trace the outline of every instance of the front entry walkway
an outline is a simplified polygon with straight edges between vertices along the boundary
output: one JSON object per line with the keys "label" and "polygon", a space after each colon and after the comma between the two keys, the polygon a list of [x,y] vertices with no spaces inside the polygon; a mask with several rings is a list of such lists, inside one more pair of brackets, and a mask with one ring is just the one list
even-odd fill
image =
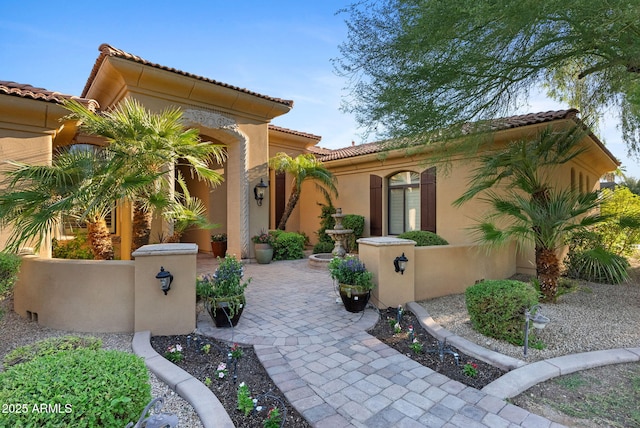
{"label": "front entry walkway", "polygon": [[[257,355],[276,384],[296,409],[315,427],[339,428],[344,427],[560,427],[560,425],[492,396],[436,373],[387,346],[366,332],[378,319],[377,311],[369,308],[359,315],[346,312],[334,290],[328,272],[310,268],[305,260],[281,261],[266,265],[250,264],[245,265],[245,276],[254,278],[246,291],[247,305],[236,328],[216,328],[206,312],[200,314],[197,325],[197,333],[223,340],[254,345]],[[216,262],[209,256],[198,256],[198,273],[213,272]]]}

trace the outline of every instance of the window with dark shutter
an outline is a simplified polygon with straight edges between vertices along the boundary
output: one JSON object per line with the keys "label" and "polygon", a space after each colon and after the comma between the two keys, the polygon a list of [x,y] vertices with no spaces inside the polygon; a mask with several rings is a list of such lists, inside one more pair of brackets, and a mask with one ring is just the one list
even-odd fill
{"label": "window with dark shutter", "polygon": [[420,176],[420,188],[421,222],[421,230],[428,231],[436,233],[436,168],[432,167],[422,172]]}
{"label": "window with dark shutter", "polygon": [[370,236],[382,236],[382,193],[383,181],[382,177],[374,175],[370,175]]}

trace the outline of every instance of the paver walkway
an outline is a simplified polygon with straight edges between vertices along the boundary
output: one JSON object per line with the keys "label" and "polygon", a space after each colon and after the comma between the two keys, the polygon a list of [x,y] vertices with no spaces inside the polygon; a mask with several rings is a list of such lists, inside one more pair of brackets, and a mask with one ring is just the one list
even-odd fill
{"label": "paver walkway", "polygon": [[[295,408],[315,427],[339,428],[344,427],[516,427],[559,427],[563,426],[504,401],[441,375],[417,363],[365,332],[377,322],[378,312],[369,308],[359,315],[346,312],[333,287],[328,272],[311,268],[305,260],[277,262],[266,265],[250,264],[245,265],[245,276],[254,278],[246,291],[247,305],[236,328],[216,328],[207,313],[200,313],[197,329],[199,333],[219,339],[254,345],[257,354],[271,377]],[[198,273],[213,272],[215,260],[205,255],[198,258]]]}

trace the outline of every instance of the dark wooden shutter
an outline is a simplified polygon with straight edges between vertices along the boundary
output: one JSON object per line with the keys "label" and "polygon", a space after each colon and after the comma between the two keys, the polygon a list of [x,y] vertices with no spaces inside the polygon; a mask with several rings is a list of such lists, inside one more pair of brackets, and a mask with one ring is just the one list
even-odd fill
{"label": "dark wooden shutter", "polygon": [[275,175],[276,188],[275,186],[275,226],[277,227],[283,215],[285,209],[286,201],[286,175],[284,172],[280,172]]}
{"label": "dark wooden shutter", "polygon": [[374,175],[370,175],[370,236],[382,236],[382,193],[383,181],[382,177]]}
{"label": "dark wooden shutter", "polygon": [[421,215],[421,230],[429,231],[435,233],[436,233],[436,168],[432,167],[422,172],[420,178],[420,191],[421,205],[420,209]]}

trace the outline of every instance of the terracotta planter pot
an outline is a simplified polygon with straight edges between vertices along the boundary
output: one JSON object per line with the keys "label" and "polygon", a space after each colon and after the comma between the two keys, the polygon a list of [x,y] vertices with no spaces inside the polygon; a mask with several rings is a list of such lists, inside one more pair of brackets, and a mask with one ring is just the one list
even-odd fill
{"label": "terracotta planter pot", "polygon": [[273,247],[269,244],[265,244],[255,243],[254,248],[256,260],[259,264],[267,264],[271,262],[273,258]]}
{"label": "terracotta planter pot", "polygon": [[236,302],[240,301],[240,304],[236,303],[233,312],[229,306],[229,302],[222,301],[221,299],[205,305],[208,312],[215,324],[217,328],[235,327],[239,321],[243,311],[246,301],[244,295],[240,296],[235,296],[229,299]]}
{"label": "terracotta planter pot", "polygon": [[354,286],[346,284],[340,284],[339,287],[340,296],[347,311],[355,313],[360,312],[364,310],[370,298],[370,291],[358,286]]}
{"label": "terracotta planter pot", "polygon": [[212,252],[214,257],[225,257],[226,252],[227,248],[227,242],[225,241],[213,241],[211,242],[211,246]]}

